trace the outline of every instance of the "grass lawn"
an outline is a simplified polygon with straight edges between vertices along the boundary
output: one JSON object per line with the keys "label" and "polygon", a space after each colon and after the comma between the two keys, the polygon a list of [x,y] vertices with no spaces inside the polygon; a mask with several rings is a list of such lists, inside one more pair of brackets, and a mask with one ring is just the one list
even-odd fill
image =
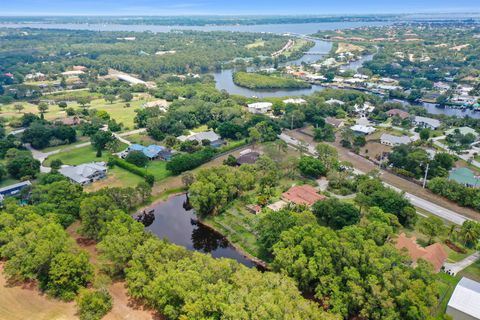
{"label": "grass lawn", "polygon": [[437,281],[436,281],[440,294],[439,303],[434,313],[438,317],[444,314],[446,310],[448,302],[457,284],[461,278],[460,276],[451,276],[443,272],[437,273]]}
{"label": "grass lawn", "polygon": [[473,280],[480,282],[480,262],[478,259],[476,262],[460,272],[459,273],[460,276],[464,276]]}
{"label": "grass lawn", "polygon": [[167,162],[163,161],[156,160],[150,162],[147,168],[147,172],[154,175],[155,177],[155,181],[160,181],[166,178],[172,174],[166,169],[166,166]]}
{"label": "grass lawn", "polygon": [[63,149],[67,148],[84,143],[90,141],[89,137],[85,136],[77,136],[77,141],[71,144],[62,145],[49,147],[39,150],[45,153],[46,153],[59,149]]}
{"label": "grass lawn", "polygon": [[149,136],[145,133],[136,133],[138,134],[134,134],[123,137],[124,138],[132,143],[140,144],[146,146],[153,144],[158,144],[159,142]]}
{"label": "grass lawn", "polygon": [[244,46],[248,49],[251,49],[259,47],[263,47],[265,45],[265,41],[261,39],[258,39],[254,42],[246,45]]}
{"label": "grass lawn", "polygon": [[116,166],[108,170],[107,178],[97,181],[85,187],[85,191],[90,192],[98,190],[103,188],[110,187],[135,187],[139,183],[145,180],[141,177],[129,172],[126,170]]}
{"label": "grass lawn", "polygon": [[248,212],[241,201],[236,201],[229,210],[219,215],[208,217],[205,221],[214,227],[218,231],[227,237],[231,242],[240,247],[246,252],[255,257],[259,257],[259,250],[256,239],[254,227],[258,220],[258,216]]}
{"label": "grass lawn", "polygon": [[45,162],[45,165],[48,167],[53,160],[60,159],[64,164],[69,165],[77,165],[94,161],[106,161],[108,158],[108,152],[102,152],[102,157],[96,158],[96,152],[93,147],[90,145],[80,148],[76,148],[50,156]]}
{"label": "grass lawn", "polygon": [[8,176],[6,177],[0,181],[0,188],[2,188],[10,185],[15,184],[20,182],[20,180],[15,179],[12,177]]}

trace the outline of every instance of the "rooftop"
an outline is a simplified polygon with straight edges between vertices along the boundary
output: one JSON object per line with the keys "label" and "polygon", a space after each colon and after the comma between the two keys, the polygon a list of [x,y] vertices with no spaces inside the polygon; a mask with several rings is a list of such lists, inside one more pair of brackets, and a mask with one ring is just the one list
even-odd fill
{"label": "rooftop", "polygon": [[317,190],[311,186],[307,185],[303,185],[301,186],[293,186],[287,191],[282,194],[282,199],[294,203],[294,204],[311,206],[318,201],[326,199],[326,197],[317,193]]}
{"label": "rooftop", "polygon": [[150,145],[147,147],[137,144],[132,144],[127,148],[131,151],[138,151],[143,152],[143,154],[149,158],[156,158],[159,154],[161,152],[167,150],[165,147],[157,145]]}
{"label": "rooftop", "polygon": [[405,119],[409,117],[410,115],[409,113],[403,110],[399,109],[392,109],[388,111],[387,110],[387,115],[392,116],[397,116],[403,119]]}
{"label": "rooftop", "polygon": [[90,182],[92,176],[99,172],[106,172],[107,168],[105,162],[93,162],[89,163],[83,164],[76,166],[68,166],[62,167],[59,171],[61,174],[67,177],[76,182],[81,184]]}
{"label": "rooftop", "polygon": [[204,140],[208,140],[212,142],[220,140],[220,136],[215,133],[214,131],[210,130],[211,131],[202,132],[193,134],[189,136],[179,136],[178,139],[183,142],[187,141],[198,140],[196,141],[201,142]]}
{"label": "rooftop", "polygon": [[480,283],[467,278],[463,277],[458,283],[448,303],[448,307],[453,308],[473,317],[473,318],[480,319]]}
{"label": "rooftop", "polygon": [[431,245],[424,248],[418,245],[415,237],[408,238],[405,233],[401,233],[396,240],[396,244],[395,245],[396,249],[400,250],[404,248],[407,250],[409,255],[415,264],[419,258],[430,262],[433,266],[435,271],[439,272],[445,261],[447,257],[447,255],[443,248],[439,243],[435,243]]}
{"label": "rooftop", "polygon": [[476,137],[479,135],[476,130],[473,129],[469,127],[461,127],[457,128],[453,128],[449,130],[446,131],[446,135],[447,135],[455,134],[457,129],[458,130],[460,134],[465,135],[469,133],[470,133],[476,136]]}
{"label": "rooftop", "polygon": [[439,120],[431,118],[419,116],[416,116],[415,118],[415,122],[418,123],[425,123],[433,127],[439,127],[441,123],[440,122]]}
{"label": "rooftop", "polygon": [[288,104],[302,104],[306,103],[306,100],[300,98],[294,99],[295,98],[291,98],[289,99],[283,100],[283,103]]}
{"label": "rooftop", "polygon": [[480,186],[480,179],[477,175],[476,177],[473,171],[466,167],[462,167],[460,168],[456,168],[451,171],[448,178],[450,180],[452,180],[464,185],[473,186]]}
{"label": "rooftop", "polygon": [[401,136],[397,136],[385,133],[383,135],[382,133],[381,140],[383,141],[387,141],[393,144],[409,144],[411,141],[410,137],[409,137],[405,135]]}
{"label": "rooftop", "polygon": [[350,129],[356,132],[364,133],[365,134],[369,134],[375,132],[376,129],[370,126],[360,125],[355,125],[350,128]]}

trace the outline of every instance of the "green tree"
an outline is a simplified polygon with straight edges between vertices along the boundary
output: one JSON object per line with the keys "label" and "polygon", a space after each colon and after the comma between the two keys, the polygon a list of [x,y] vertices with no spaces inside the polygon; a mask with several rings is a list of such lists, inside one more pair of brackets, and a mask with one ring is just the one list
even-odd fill
{"label": "green tree", "polygon": [[430,137],[430,129],[426,128],[425,128],[421,130],[419,134],[420,135],[420,139],[424,141],[427,141]]}
{"label": "green tree", "polygon": [[474,247],[479,243],[480,239],[480,223],[476,222],[477,221],[466,220],[462,225],[460,231],[460,236],[463,240],[465,245],[467,246]]}
{"label": "green tree", "polygon": [[306,156],[302,156],[299,162],[298,167],[298,168],[303,176],[314,178],[318,178],[326,174],[326,171],[322,161],[313,157]]}
{"label": "green tree", "polygon": [[316,150],[318,154],[318,159],[322,162],[325,167],[326,170],[329,171],[338,166],[338,154],[337,150],[333,147],[327,144],[323,143],[319,143],[316,147]]}
{"label": "green tree", "polygon": [[428,243],[430,244],[434,242],[435,237],[439,236],[443,231],[445,227],[443,222],[440,218],[433,216],[429,216],[429,217],[422,219],[419,224],[419,228],[421,232],[428,236]]}
{"label": "green tree", "polygon": [[98,240],[102,238],[102,234],[105,230],[105,225],[117,215],[122,214],[122,212],[118,210],[116,206],[109,197],[100,195],[101,196],[92,196],[84,199],[80,205],[80,217],[82,222],[79,233],[88,238]]}
{"label": "green tree", "polygon": [[67,253],[61,253],[55,256],[52,260],[48,276],[49,277],[47,288],[48,292],[52,295],[67,301],[73,300],[76,295],[81,288],[87,286],[88,283],[92,281],[94,274],[92,265],[90,264],[88,254],[83,251],[76,253],[69,252]]}
{"label": "green tree", "polygon": [[79,316],[81,320],[100,320],[111,310],[112,306],[112,300],[110,295],[107,290],[103,290],[93,291],[88,289],[81,290],[77,300],[77,304],[79,311]]}
{"label": "green tree", "polygon": [[17,112],[18,113],[20,113],[23,109],[24,111],[24,106],[21,104],[16,104],[15,103],[14,108]]}
{"label": "green tree", "polygon": [[331,198],[323,201],[318,201],[313,205],[312,210],[315,215],[320,223],[328,226],[335,229],[340,229],[346,226],[352,225],[358,223],[360,220],[360,213],[359,209],[355,206],[349,203],[341,201],[335,198]]}
{"label": "green tree", "polygon": [[104,131],[100,130],[95,133],[95,134],[91,136],[91,142],[93,146],[97,151],[100,150],[104,150],[108,144],[112,142],[116,139],[110,131]]}
{"label": "green tree", "polygon": [[110,102],[110,104],[114,104],[112,103],[116,100],[116,96],[113,94],[108,94],[104,96],[104,100]]}
{"label": "green tree", "polygon": [[139,151],[130,151],[126,157],[125,159],[126,161],[135,165],[139,167],[144,167],[149,163],[149,159],[143,152]]}
{"label": "green tree", "polygon": [[44,113],[48,111],[49,107],[47,103],[43,102],[40,102],[38,106],[38,109],[41,115],[42,120],[44,116]]}
{"label": "green tree", "polygon": [[132,101],[133,97],[132,93],[128,92],[125,92],[120,94],[120,98],[126,102],[128,102]]}

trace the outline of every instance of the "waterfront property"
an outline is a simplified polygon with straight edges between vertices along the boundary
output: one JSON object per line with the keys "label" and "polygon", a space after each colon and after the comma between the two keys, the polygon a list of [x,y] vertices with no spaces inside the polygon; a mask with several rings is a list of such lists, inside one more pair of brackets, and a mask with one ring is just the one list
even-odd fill
{"label": "waterfront property", "polygon": [[403,120],[409,118],[410,116],[411,115],[407,112],[403,110],[399,109],[392,109],[390,110],[389,110],[385,113],[390,117],[392,117],[397,116]]}
{"label": "waterfront property", "polygon": [[439,120],[431,118],[419,116],[417,116],[414,118],[414,122],[417,127],[426,128],[433,130],[435,130],[439,128],[441,124],[441,123]]}
{"label": "waterfront property", "polygon": [[395,246],[397,250],[402,251],[406,250],[407,254],[411,259],[411,265],[415,266],[418,260],[418,259],[422,259],[430,263],[433,267],[435,272],[439,272],[448,256],[441,244],[437,243],[432,244],[424,248],[418,245],[415,237],[408,238],[405,233],[401,233],[396,240]]}
{"label": "waterfront property", "polygon": [[248,109],[249,112],[255,114],[264,114],[270,111],[271,111],[273,104],[269,102],[258,102],[256,103],[252,103],[247,105]]}
{"label": "waterfront property", "polygon": [[405,135],[403,136],[397,136],[385,133],[381,136],[380,140],[381,144],[387,145],[390,146],[396,146],[404,144],[408,144],[411,143],[411,138]]}
{"label": "waterfront property", "polygon": [[282,200],[288,203],[292,203],[298,205],[302,205],[311,206],[318,201],[326,200],[326,196],[318,194],[316,189],[308,185],[303,185],[301,186],[293,186],[287,191],[282,194]]}
{"label": "waterfront property", "polygon": [[19,193],[26,187],[31,185],[31,183],[28,179],[27,181],[25,181],[14,184],[1,188],[0,189],[0,201],[3,201],[5,197],[17,195]]}
{"label": "waterfront property", "polygon": [[475,136],[476,140],[477,139],[479,135],[476,130],[473,129],[469,127],[458,127],[460,128],[455,128],[447,130],[445,133],[448,137],[448,135],[453,135],[457,133],[459,133],[463,135],[471,134]]}
{"label": "waterfront property", "polygon": [[470,279],[463,277],[458,283],[448,303],[446,313],[450,316],[455,320],[471,320],[480,319],[480,283]]}
{"label": "waterfront property", "polygon": [[186,141],[190,141],[197,140],[201,145],[203,141],[206,140],[210,142],[210,146],[217,148],[224,144],[224,142],[219,135],[214,132],[214,131],[210,130],[205,132],[195,133],[188,136],[178,136],[180,137],[176,138],[182,142]]}
{"label": "waterfront property", "polygon": [[90,163],[83,164],[76,166],[65,166],[60,168],[59,172],[70,180],[71,182],[79,184],[83,186],[91,183],[105,178],[107,173],[107,167],[105,162],[92,162]]}
{"label": "waterfront property", "polygon": [[301,98],[292,98],[284,100],[283,99],[283,103],[288,104],[295,104],[299,105],[301,104],[305,104],[307,101]]}
{"label": "waterfront property", "polygon": [[479,187],[480,185],[480,177],[476,176],[473,171],[466,167],[462,167],[460,168],[456,168],[451,171],[449,175],[448,179],[456,182],[468,187]]}

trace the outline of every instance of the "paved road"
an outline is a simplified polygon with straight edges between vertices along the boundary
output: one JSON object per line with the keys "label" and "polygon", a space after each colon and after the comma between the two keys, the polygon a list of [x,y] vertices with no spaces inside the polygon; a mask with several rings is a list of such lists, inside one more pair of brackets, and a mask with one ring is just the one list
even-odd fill
{"label": "paved road", "polygon": [[[460,225],[466,220],[471,220],[469,218],[454,212],[454,211],[444,208],[429,201],[423,199],[417,196],[407,192],[406,191],[405,196],[414,206],[422,209],[428,212],[453,223]],[[303,144],[311,155],[317,155],[315,147],[311,144],[305,142],[301,142],[285,133],[279,135],[280,139],[293,146],[297,147]],[[399,191],[403,191],[385,182],[384,183],[385,185],[393,189]],[[364,173],[360,170],[356,169],[357,172]]]}
{"label": "paved road", "polygon": [[454,275],[476,262],[480,257],[480,252],[478,251],[460,261],[456,263],[445,263],[444,266],[445,267],[445,271],[449,271]]}
{"label": "paved road", "polygon": [[[43,173],[49,173],[52,169],[49,167],[43,166],[43,162],[50,156],[58,153],[73,150],[79,148],[85,147],[91,144],[91,141],[86,142],[53,150],[49,152],[43,152],[39,150],[35,149],[29,144],[25,144],[25,147],[32,152],[33,158],[39,160],[41,164],[40,171]],[[146,131],[145,127],[140,129],[138,129],[118,134],[113,133],[115,137],[121,141],[129,145],[132,143],[124,138],[122,138],[131,135],[141,133]]]}

